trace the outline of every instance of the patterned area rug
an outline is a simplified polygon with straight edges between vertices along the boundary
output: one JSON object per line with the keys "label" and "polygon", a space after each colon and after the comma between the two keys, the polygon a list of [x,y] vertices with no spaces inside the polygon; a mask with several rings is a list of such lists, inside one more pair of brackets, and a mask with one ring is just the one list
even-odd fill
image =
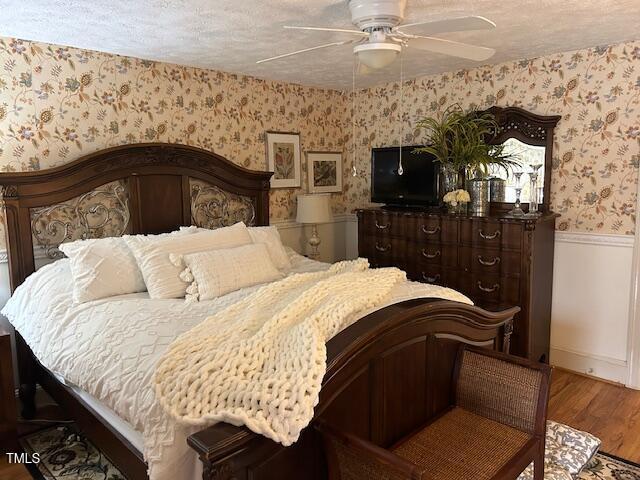
{"label": "patterned area rug", "polygon": [[[126,480],[120,471],[90,442],[79,434],[74,425],[53,427],[42,430],[22,438],[20,443],[28,454],[38,453],[41,460],[39,464],[28,466],[33,477],[38,480]],[[603,453],[598,453],[590,462],[579,476],[578,480],[640,480],[640,465]]]}
{"label": "patterned area rug", "polygon": [[619,458],[605,453],[598,453],[589,463],[578,478],[581,480],[640,480],[640,465]]}
{"label": "patterned area rug", "polygon": [[122,474],[101,451],[79,433],[74,425],[47,428],[21,438],[20,442],[25,451],[31,455],[38,452],[40,459],[39,463],[26,465],[35,480],[126,480]]}

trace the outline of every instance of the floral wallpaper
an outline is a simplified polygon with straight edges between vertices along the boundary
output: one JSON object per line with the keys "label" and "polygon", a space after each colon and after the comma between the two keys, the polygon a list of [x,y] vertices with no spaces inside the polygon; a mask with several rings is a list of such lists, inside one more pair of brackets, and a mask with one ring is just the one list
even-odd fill
{"label": "floral wallpaper", "polygon": [[[640,41],[556,54],[530,60],[516,61],[420,78],[404,83],[402,105],[399,82],[355,92],[356,151],[355,160],[358,177],[347,177],[346,201],[351,205],[365,205],[369,199],[370,147],[398,144],[401,136],[404,144],[419,144],[422,140],[421,134],[411,128],[420,117],[439,115],[449,104],[458,103],[465,107],[518,106],[539,114],[561,115],[562,119],[556,127],[551,192],[551,208],[562,215],[557,222],[558,230],[606,233],[629,234],[634,233],[637,183],[640,158]],[[346,163],[349,171],[353,164],[353,149],[349,141]]]}
{"label": "floral wallpaper", "polygon": [[[0,171],[23,171],[43,169],[65,163],[97,150],[120,144],[140,142],[170,142],[194,145],[213,151],[248,168],[266,170],[265,130],[300,132],[302,152],[309,150],[341,151],[345,140],[341,127],[348,110],[342,92],[268,81],[250,77],[131,58],[16,39],[0,37]],[[302,154],[303,189],[277,189],[271,193],[271,219],[290,219],[295,215],[295,196],[306,189],[306,158]],[[345,208],[338,193],[334,197],[335,211],[344,212]]]}
{"label": "floral wallpaper", "polygon": [[[118,144],[155,141],[185,143],[212,150],[247,168],[266,169],[265,130],[301,132],[301,152],[312,150],[344,151],[344,193],[333,195],[334,211],[339,214],[369,203],[370,173],[370,147],[397,144],[402,135],[404,145],[422,143],[421,133],[412,128],[420,117],[439,114],[453,102],[466,107],[479,107],[515,105],[540,114],[558,114],[563,116],[556,130],[551,193],[552,208],[562,215],[556,224],[559,230],[606,233],[633,234],[635,222],[636,189],[640,156],[640,42],[630,42],[418,78],[405,83],[402,92],[397,82],[350,93],[289,84],[227,73],[168,64],[34,42],[0,37],[0,171],[40,170],[67,162],[94,151]],[[302,154],[303,189],[273,189],[271,196],[271,216],[273,220],[294,218],[296,194],[306,190],[306,159]]]}

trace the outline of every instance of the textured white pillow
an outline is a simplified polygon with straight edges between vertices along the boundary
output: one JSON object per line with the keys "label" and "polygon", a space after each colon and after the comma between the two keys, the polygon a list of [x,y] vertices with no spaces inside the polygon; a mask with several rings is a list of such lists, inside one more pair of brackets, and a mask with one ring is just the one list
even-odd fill
{"label": "textured white pillow", "polygon": [[170,257],[172,255],[179,256],[209,250],[235,247],[252,243],[247,227],[240,221],[235,225],[214,230],[201,231],[188,235],[179,237],[162,239],[152,243],[139,242],[135,237],[126,238],[127,243],[135,257],[144,279],[149,295],[152,299],[165,298],[179,298],[185,296],[187,284],[180,279],[182,268],[173,264]]}
{"label": "textured white pillow", "polygon": [[[291,268],[291,261],[282,243],[280,235],[276,226],[262,226],[258,227],[247,227],[254,243],[262,243],[266,244],[269,254],[274,265],[280,270],[287,270]],[[181,229],[195,229],[198,231],[207,231],[209,230],[201,227],[190,226],[192,227],[181,227]]]}
{"label": "textured white pillow", "polygon": [[182,278],[193,280],[187,291],[186,301],[209,300],[243,288],[280,279],[283,277],[271,260],[267,246],[263,243],[258,243],[227,249],[213,250],[184,255],[183,260],[187,267],[182,273]]}
{"label": "textured white pillow", "polygon": [[277,227],[273,226],[264,226],[262,227],[249,227],[249,232],[254,243],[263,243],[267,246],[268,253],[274,265],[280,270],[287,270],[291,268],[291,263],[283,245]]}
{"label": "textured white pillow", "polygon": [[[73,297],[76,304],[113,296],[146,291],[144,279],[133,254],[125,240],[126,236],[81,240],[61,244],[59,248],[70,260],[70,265],[73,281]],[[196,233],[196,228],[186,228],[169,234],[151,235],[139,235],[133,236],[140,244],[149,243],[164,238]]]}

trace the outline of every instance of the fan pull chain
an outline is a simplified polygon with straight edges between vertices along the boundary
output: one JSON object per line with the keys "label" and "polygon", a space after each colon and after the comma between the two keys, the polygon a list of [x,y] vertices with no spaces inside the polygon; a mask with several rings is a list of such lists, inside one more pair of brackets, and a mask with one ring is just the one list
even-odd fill
{"label": "fan pull chain", "polygon": [[356,60],[354,58],[352,81],[352,147],[353,151],[352,168],[352,176],[357,178],[358,172],[356,166],[356,127],[355,110],[356,106],[355,91],[355,81],[357,66]]}
{"label": "fan pull chain", "polygon": [[403,56],[401,50],[400,55],[400,103],[399,107],[400,127],[400,141],[399,143],[400,147],[399,152],[399,156],[398,175],[402,176],[404,172],[402,162],[402,154],[403,132]]}

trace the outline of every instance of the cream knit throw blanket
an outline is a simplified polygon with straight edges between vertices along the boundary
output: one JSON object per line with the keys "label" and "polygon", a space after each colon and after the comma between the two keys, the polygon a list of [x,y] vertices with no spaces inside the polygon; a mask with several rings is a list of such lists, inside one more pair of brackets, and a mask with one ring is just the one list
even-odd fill
{"label": "cream knit throw blanket", "polygon": [[328,271],[292,275],[280,281],[268,284],[244,299],[219,312],[176,339],[159,363],[155,375],[156,394],[165,410],[178,421],[193,425],[206,425],[221,421],[246,427],[288,447],[297,440],[301,431],[312,420],[326,366],[326,341],[353,322],[357,313],[381,304],[396,284],[406,279],[405,273],[395,268],[369,269],[365,259],[335,263]]}

